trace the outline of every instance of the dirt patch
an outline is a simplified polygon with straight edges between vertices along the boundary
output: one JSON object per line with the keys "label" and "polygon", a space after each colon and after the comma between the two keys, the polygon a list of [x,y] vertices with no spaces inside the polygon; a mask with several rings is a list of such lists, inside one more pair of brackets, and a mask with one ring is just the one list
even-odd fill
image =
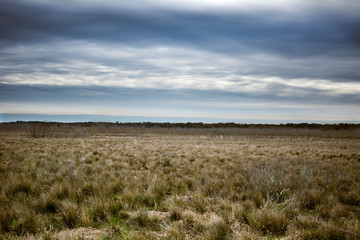
{"label": "dirt patch", "polygon": [[99,238],[105,234],[105,232],[104,231],[96,229],[90,227],[86,228],[82,227],[83,228],[78,228],[70,230],[65,230],[61,231],[53,236],[55,238],[61,240],[83,239],[86,240],[92,240],[101,239]]}

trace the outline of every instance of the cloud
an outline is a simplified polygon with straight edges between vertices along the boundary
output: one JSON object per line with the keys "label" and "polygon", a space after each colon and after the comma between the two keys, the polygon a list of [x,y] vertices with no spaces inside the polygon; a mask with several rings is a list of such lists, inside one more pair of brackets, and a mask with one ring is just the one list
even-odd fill
{"label": "cloud", "polygon": [[[304,60],[297,60],[291,61],[285,58],[262,54],[247,54],[239,58],[230,55],[205,50],[171,46],[137,48],[116,44],[103,45],[84,41],[66,41],[54,43],[11,47],[1,51],[2,69],[0,75],[2,83],[15,84],[71,85],[76,86],[87,85],[161,89],[171,89],[190,88],[208,90],[214,89],[219,90],[245,92],[269,93],[274,90],[268,87],[277,83],[284,86],[276,91],[280,92],[283,88],[283,94],[292,94],[291,88],[299,88],[325,91],[329,94],[353,94],[360,93],[360,83],[352,79],[357,76],[359,70],[353,70],[358,64],[356,60],[344,62],[340,66],[337,60],[318,57]],[[326,62],[326,66],[322,66],[321,62]]]}
{"label": "cloud", "polygon": [[[0,85],[0,112],[4,114],[4,119],[13,115],[21,119],[28,117],[33,114],[58,115],[74,115],[73,119],[80,114],[88,115],[87,119],[83,116],[79,118],[88,121],[95,119],[112,120],[117,119],[109,116],[127,117],[136,116],[140,117],[135,121],[148,121],[152,119],[159,121],[201,121],[212,122],[217,121],[258,122],[305,121],[309,122],[318,121],[360,121],[360,100],[358,94],[344,94],[334,97],[321,92],[301,89],[294,96],[269,93],[260,94],[256,92],[231,92],[220,90],[168,89],[133,88],[92,86],[14,85]],[[54,117],[41,118],[41,115],[36,118],[30,118],[41,120],[54,119]],[[284,88],[284,86],[271,84],[272,88],[279,89]],[[92,117],[99,114],[98,118]],[[27,115],[17,115],[21,113]]]}
{"label": "cloud", "polygon": [[[14,0],[2,0],[0,12],[0,101],[7,106],[0,111],[8,111],[12,108],[30,112],[37,106],[44,113],[51,108],[50,103],[58,109],[53,113],[65,111],[67,104],[78,102],[79,106],[71,106],[75,111],[83,111],[85,105],[89,110],[83,114],[102,113],[143,114],[149,117],[151,112],[172,116],[177,114],[171,109],[178,109],[178,113],[188,116],[198,113],[208,117],[212,115],[239,116],[240,112],[248,116],[252,114],[270,117],[271,112],[264,107],[270,103],[279,107],[273,110],[285,118],[291,112],[312,116],[324,109],[324,116],[358,116],[353,112],[360,104],[360,2],[355,0],[340,1],[336,0],[311,2],[303,0],[288,1],[282,0],[262,2],[246,0],[240,1],[193,1],[187,0],[177,3],[167,0],[145,1],[100,1],[71,0],[64,2],[38,0],[30,1]],[[338,107],[337,113],[330,113],[329,106]],[[248,108],[238,103],[248,104]],[[25,102],[32,104],[20,106]]]}
{"label": "cloud", "polygon": [[[322,2],[315,4],[309,4],[305,1],[297,1],[291,5],[278,1],[259,5],[249,1],[227,1],[220,6],[220,11],[215,11],[218,4],[213,1],[201,1],[188,8],[171,4],[167,1],[144,2],[143,8],[140,4],[125,4],[113,1],[107,1],[100,5],[96,2],[72,1],[66,4],[49,1],[4,1],[0,10],[0,49],[3,63],[2,72],[22,72],[22,64],[37,63],[40,69],[43,64],[54,63],[70,64],[68,69],[50,69],[49,74],[71,71],[75,64],[89,64],[93,67],[97,65],[110,69],[116,64],[138,69],[143,71],[165,69],[167,62],[169,66],[178,65],[182,61],[186,68],[194,66],[192,60],[198,58],[198,53],[231,59],[238,66],[230,65],[225,71],[238,74],[274,76],[286,78],[302,78],[325,79],[337,81],[359,81],[360,77],[360,16],[352,14],[360,5],[355,1],[346,1],[345,5],[337,1],[332,1],[326,5]],[[216,58],[210,58],[208,72],[212,72],[211,63]],[[182,75],[183,68],[173,74]],[[141,60],[144,54],[148,55],[146,61]],[[47,73],[46,69],[41,69],[42,73]],[[50,74],[49,78],[57,77]],[[219,73],[215,70],[214,76]]]}
{"label": "cloud", "polygon": [[[1,31],[3,38],[3,42],[33,42],[63,39],[100,41],[107,42],[125,43],[134,46],[164,45],[173,44],[194,46],[223,52],[239,54],[248,51],[260,50],[293,58],[313,56],[321,54],[332,55],[347,54],[351,53],[359,56],[359,30],[360,16],[353,14],[354,10],[360,8],[360,4],[354,1],[347,1],[345,5],[335,1],[329,4],[307,4],[303,1],[296,1],[290,5],[280,1],[269,4],[254,4],[249,1],[228,1],[219,5],[224,6],[223,11],[216,11],[210,6],[219,7],[213,2],[202,1],[194,4],[193,0],[186,4],[181,4],[188,7],[182,8],[176,4],[171,4],[167,1],[155,1],[154,5],[144,0],[144,8],[139,5],[116,3],[112,1],[107,1],[103,4],[86,4],[82,1],[72,2],[65,4],[39,1],[32,3],[21,1],[5,1],[1,10]],[[195,9],[206,9],[201,11]]]}

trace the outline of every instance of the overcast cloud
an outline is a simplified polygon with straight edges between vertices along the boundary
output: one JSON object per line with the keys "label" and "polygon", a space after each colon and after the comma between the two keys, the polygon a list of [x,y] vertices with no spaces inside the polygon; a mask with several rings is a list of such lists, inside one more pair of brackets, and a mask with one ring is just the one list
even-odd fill
{"label": "overcast cloud", "polygon": [[63,1],[37,0],[31,1],[11,0],[0,0],[0,113],[53,114],[93,114],[126,116],[163,117],[172,117],[221,119],[240,122],[244,119],[276,119],[280,121],[360,121],[360,2],[356,0],[309,1],[304,0],[286,1],[224,1],[184,1],[178,2],[162,0],[150,1],[103,1],[75,0]]}

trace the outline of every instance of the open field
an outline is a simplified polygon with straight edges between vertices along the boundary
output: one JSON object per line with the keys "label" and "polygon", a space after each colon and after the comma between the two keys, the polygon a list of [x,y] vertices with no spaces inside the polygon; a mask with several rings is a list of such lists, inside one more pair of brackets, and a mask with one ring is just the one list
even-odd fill
{"label": "open field", "polygon": [[12,129],[7,126],[0,129],[0,239],[305,239],[360,239],[360,129],[334,131],[299,129],[160,129],[121,128],[100,130],[87,128],[70,128],[54,131],[47,130],[50,134],[37,138],[22,129]]}

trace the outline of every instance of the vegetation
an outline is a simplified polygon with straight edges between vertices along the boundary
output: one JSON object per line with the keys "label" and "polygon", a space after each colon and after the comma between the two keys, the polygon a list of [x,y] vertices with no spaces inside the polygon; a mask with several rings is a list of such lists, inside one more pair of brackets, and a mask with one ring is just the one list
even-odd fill
{"label": "vegetation", "polygon": [[1,124],[0,129],[0,239],[281,239],[360,239],[360,133],[358,125],[340,129],[304,128],[276,126],[241,128],[149,128],[130,126],[69,124],[47,123],[44,136],[33,136],[28,132],[32,123]]}

